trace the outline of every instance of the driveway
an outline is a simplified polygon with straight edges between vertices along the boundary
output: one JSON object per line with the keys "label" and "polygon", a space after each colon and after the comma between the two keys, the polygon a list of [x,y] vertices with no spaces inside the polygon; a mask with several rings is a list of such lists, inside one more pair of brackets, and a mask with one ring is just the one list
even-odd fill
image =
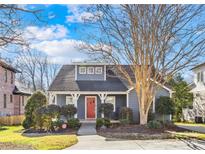
{"label": "driveway", "polygon": [[186,129],[197,132],[201,133],[205,133],[205,127],[201,126],[190,126],[186,125],[188,126],[184,125],[177,124],[178,127]]}
{"label": "driveway", "polygon": [[200,144],[196,144],[195,146],[194,142],[189,141],[185,140],[170,139],[162,140],[114,140],[110,141],[106,140],[107,139],[103,137],[98,135],[88,135],[86,136],[78,136],[78,138],[79,142],[75,145],[68,148],[65,150],[143,150],[141,149],[150,150],[184,150],[199,149],[203,149]]}

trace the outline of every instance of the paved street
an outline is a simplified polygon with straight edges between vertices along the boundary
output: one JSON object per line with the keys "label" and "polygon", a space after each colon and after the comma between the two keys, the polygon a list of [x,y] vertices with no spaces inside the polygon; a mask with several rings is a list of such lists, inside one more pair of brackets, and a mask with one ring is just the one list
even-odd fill
{"label": "paved street", "polygon": [[201,126],[188,126],[177,124],[178,128],[179,127],[193,131],[201,133],[205,133],[205,127]]}
{"label": "paved street", "polygon": [[143,150],[141,149],[150,150],[182,150],[201,149],[205,149],[205,144],[203,143],[196,143],[195,141],[181,140],[172,139],[160,140],[120,140],[106,141],[106,139],[105,138],[98,135],[88,135],[86,136],[78,136],[79,142],[75,145],[71,147],[66,149],[67,150]]}

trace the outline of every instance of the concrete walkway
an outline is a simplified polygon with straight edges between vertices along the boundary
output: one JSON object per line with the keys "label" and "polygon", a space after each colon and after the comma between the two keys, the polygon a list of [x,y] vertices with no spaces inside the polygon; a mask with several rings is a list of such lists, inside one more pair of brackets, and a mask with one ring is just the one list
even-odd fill
{"label": "concrete walkway", "polygon": [[177,124],[178,127],[186,129],[197,132],[201,133],[205,133],[205,127],[201,126],[188,126]]}
{"label": "concrete walkway", "polygon": [[86,136],[78,136],[78,138],[79,142],[77,144],[70,147],[65,150],[143,150],[141,149],[150,150],[187,150],[194,149],[193,146],[189,146],[190,142],[188,143],[182,140],[171,139],[159,140],[117,140],[107,141],[106,138],[102,137],[98,135],[90,135]]}
{"label": "concrete walkway", "polygon": [[79,135],[96,135],[96,124],[94,123],[82,123],[80,128],[77,133]]}

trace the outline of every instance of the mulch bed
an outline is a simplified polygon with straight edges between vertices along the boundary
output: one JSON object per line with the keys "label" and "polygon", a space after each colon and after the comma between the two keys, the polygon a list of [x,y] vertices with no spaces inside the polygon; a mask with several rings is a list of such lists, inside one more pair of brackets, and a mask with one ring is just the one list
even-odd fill
{"label": "mulch bed", "polygon": [[112,138],[130,139],[164,139],[175,138],[175,136],[173,134],[169,133],[169,131],[174,132],[181,132],[188,131],[188,130],[181,128],[178,127],[173,125],[159,129],[152,129],[145,127],[147,126],[139,125],[129,125],[125,126],[121,126],[112,128],[101,129],[98,129],[98,134],[105,137],[109,139]]}
{"label": "mulch bed", "polygon": [[11,143],[1,143],[0,141],[0,150],[32,150],[33,149],[32,146],[26,145],[19,145]]}
{"label": "mulch bed", "polygon": [[72,129],[68,128],[67,129],[63,129],[56,131],[52,132],[48,132],[37,130],[31,129],[25,130],[22,134],[23,136],[34,137],[42,136],[55,135],[67,135],[76,134],[77,132],[77,130]]}

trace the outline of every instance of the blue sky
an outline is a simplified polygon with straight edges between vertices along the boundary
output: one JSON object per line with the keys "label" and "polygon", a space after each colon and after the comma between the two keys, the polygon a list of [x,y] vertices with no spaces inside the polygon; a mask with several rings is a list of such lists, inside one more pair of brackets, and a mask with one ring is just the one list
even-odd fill
{"label": "blue sky", "polygon": [[[31,48],[41,51],[46,54],[57,63],[64,64],[71,63],[71,61],[77,61],[87,59],[87,56],[83,53],[78,51],[76,47],[81,41],[84,30],[86,33],[93,32],[93,28],[86,26],[83,22],[82,18],[88,18],[92,16],[92,14],[86,11],[86,5],[40,5],[33,4],[29,5],[19,5],[22,7],[32,9],[42,9],[42,19],[47,22],[38,22],[34,24],[30,24],[26,25],[24,29],[25,33],[25,37],[27,37],[31,44]],[[184,74],[185,74],[185,78],[191,78],[191,72],[186,70]],[[31,16],[27,15],[24,20],[30,20]],[[11,57],[11,54],[7,53],[2,55],[4,56]]]}
{"label": "blue sky", "polygon": [[[86,29],[87,32],[91,31],[91,28],[85,27],[83,23],[82,17],[88,17],[93,14],[88,13],[85,9],[86,5],[39,5],[33,4],[31,5],[18,5],[21,7],[31,9],[41,9],[42,11],[40,15],[45,22],[35,22],[35,24],[27,23],[29,24],[24,26],[25,36],[29,41],[32,48],[41,51],[46,54],[56,62],[62,64],[69,63],[72,61],[87,59],[86,55],[83,53],[78,51],[77,46],[81,39],[82,34],[82,30]],[[26,15],[23,20],[29,20],[34,17],[30,15]],[[3,55],[5,57],[10,57],[16,55],[12,53],[12,55],[5,52]]]}

